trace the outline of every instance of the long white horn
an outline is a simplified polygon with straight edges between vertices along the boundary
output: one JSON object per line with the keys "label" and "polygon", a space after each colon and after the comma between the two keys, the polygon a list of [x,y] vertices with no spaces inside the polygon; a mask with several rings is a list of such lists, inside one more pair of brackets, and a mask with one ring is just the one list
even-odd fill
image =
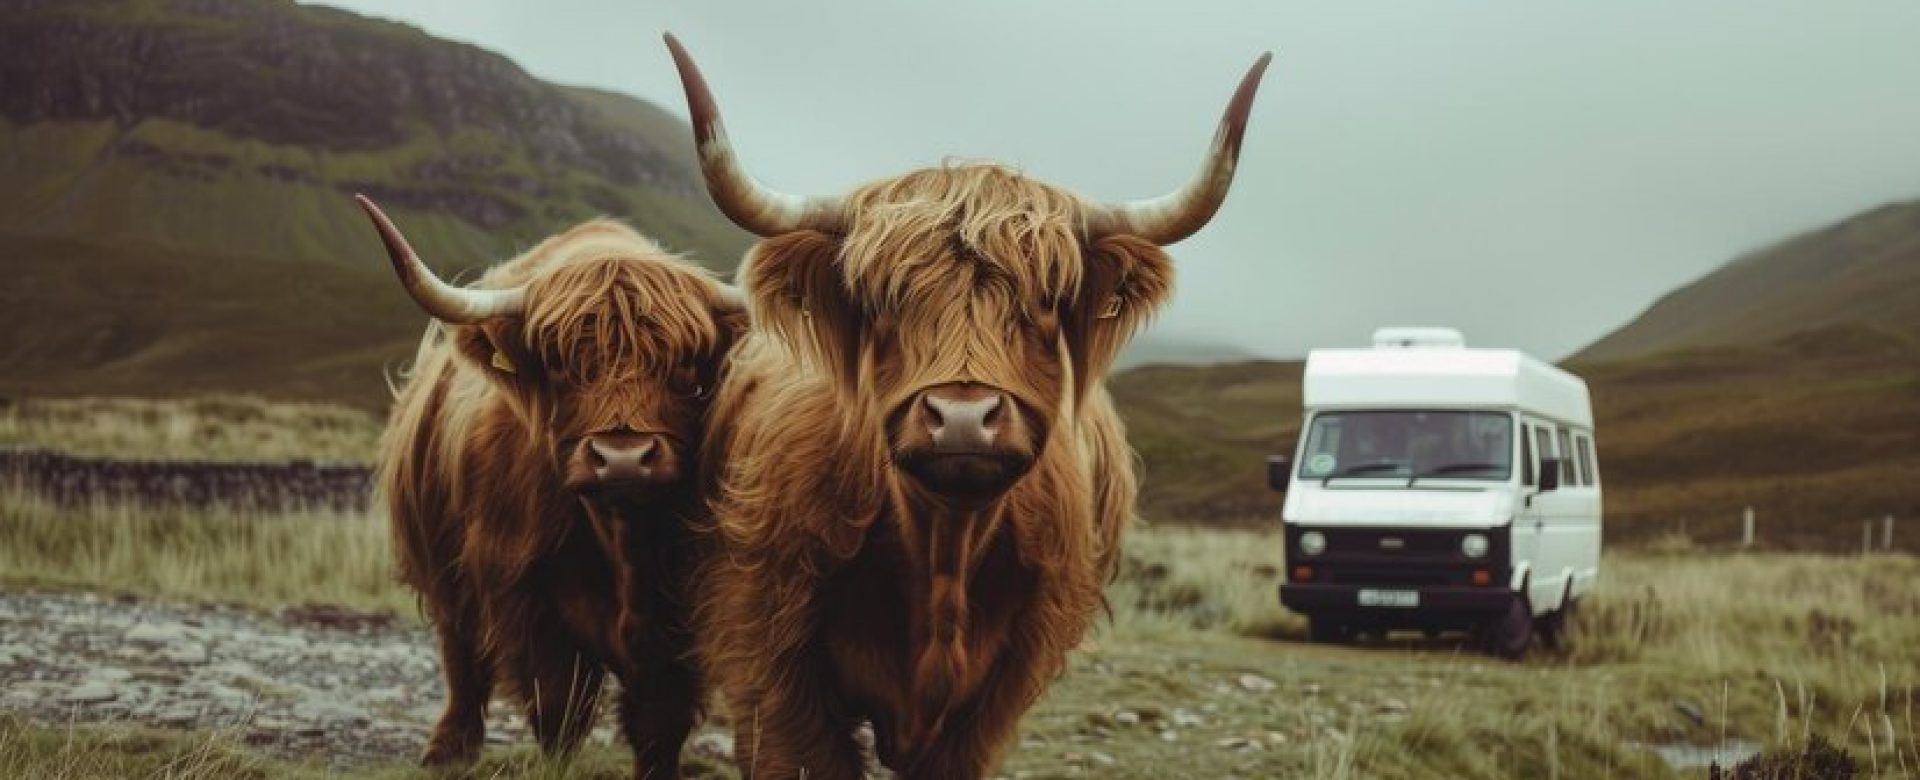
{"label": "long white horn", "polygon": [[1190,236],[1206,225],[1222,205],[1233,180],[1249,114],[1260,81],[1271,59],[1271,53],[1263,53],[1247,72],[1233,96],[1220,123],[1208,155],[1197,177],[1180,189],[1156,198],[1113,204],[1098,204],[1088,207],[1085,218],[1087,235],[1094,238],[1118,234],[1135,235],[1160,245],[1172,244]]}
{"label": "long white horn", "polygon": [[365,196],[356,194],[355,199],[367,214],[378,231],[396,273],[407,292],[424,311],[436,319],[451,324],[461,324],[495,317],[523,313],[525,306],[525,291],[523,287],[504,289],[476,289],[455,287],[439,279],[420,259],[401,232],[375,203]]}
{"label": "long white horn", "polygon": [[696,143],[696,149],[710,195],[720,211],[740,227],[764,237],[810,229],[826,232],[839,232],[844,224],[841,202],[836,198],[800,196],[775,190],[762,184],[746,172],[729,141],[716,104],[703,76],[687,51],[670,32],[665,39],[683,84]]}

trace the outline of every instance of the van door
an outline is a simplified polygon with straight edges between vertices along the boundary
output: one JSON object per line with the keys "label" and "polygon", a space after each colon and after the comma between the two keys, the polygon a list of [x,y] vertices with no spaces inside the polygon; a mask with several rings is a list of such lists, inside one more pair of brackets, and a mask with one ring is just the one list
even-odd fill
{"label": "van door", "polygon": [[1533,611],[1537,616],[1554,608],[1564,584],[1565,559],[1562,539],[1564,504],[1563,500],[1567,476],[1563,463],[1560,490],[1541,493],[1537,487],[1541,461],[1558,457],[1554,424],[1545,420],[1531,419],[1527,421],[1528,443],[1532,450],[1535,486],[1524,489],[1521,509],[1516,519],[1516,525],[1525,525],[1528,542],[1524,548],[1516,543],[1516,554],[1523,549],[1529,553],[1525,561],[1516,560],[1516,565],[1525,564],[1530,568],[1528,596]]}
{"label": "van door", "polygon": [[1543,614],[1559,607],[1586,543],[1579,508],[1586,503],[1588,494],[1579,473],[1568,428],[1542,421],[1536,429],[1536,447],[1540,458],[1557,458],[1560,462],[1560,477],[1558,490],[1538,495],[1533,501],[1540,530],[1536,556],[1533,562],[1533,581],[1529,594],[1536,614]]}
{"label": "van door", "polygon": [[1530,565],[1537,556],[1541,526],[1541,511],[1534,496],[1538,488],[1539,460],[1534,421],[1524,419],[1518,430],[1521,482],[1520,495],[1510,527],[1511,559],[1510,566],[1515,569]]}

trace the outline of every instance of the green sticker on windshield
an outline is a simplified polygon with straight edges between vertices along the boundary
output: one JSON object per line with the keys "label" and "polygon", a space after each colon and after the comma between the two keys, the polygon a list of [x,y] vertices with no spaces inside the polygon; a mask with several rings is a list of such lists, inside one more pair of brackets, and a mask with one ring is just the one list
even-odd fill
{"label": "green sticker on windshield", "polygon": [[1318,453],[1309,458],[1308,465],[1309,471],[1316,474],[1324,474],[1332,472],[1337,465],[1337,458],[1331,453]]}

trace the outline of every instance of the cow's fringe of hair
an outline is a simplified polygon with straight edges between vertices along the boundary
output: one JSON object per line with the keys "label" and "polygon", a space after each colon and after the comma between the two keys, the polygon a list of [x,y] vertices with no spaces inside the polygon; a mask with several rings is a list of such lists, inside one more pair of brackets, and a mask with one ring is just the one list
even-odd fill
{"label": "cow's fringe of hair", "polygon": [[703,311],[712,298],[712,280],[685,271],[696,267],[585,261],[567,265],[531,281],[529,295],[545,303],[527,317],[523,329],[525,344],[531,349],[550,350],[545,362],[569,367],[565,379],[582,386],[607,381],[634,381],[690,361],[715,358],[723,342],[717,323]]}

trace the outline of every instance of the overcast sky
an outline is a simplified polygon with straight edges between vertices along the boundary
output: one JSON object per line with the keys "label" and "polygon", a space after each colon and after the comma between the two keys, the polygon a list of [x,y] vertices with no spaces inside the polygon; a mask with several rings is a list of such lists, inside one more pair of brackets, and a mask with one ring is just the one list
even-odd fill
{"label": "overcast sky", "polygon": [[659,34],[672,29],[690,47],[715,89],[736,145],[756,176],[779,188],[824,194],[950,157],[999,160],[1099,199],[1159,195],[1192,175],[1233,85],[1260,51],[1276,54],[1258,98],[1233,194],[1208,229],[1171,249],[1181,271],[1175,301],[1151,334],[1154,341],[1222,345],[1264,356],[1300,356],[1309,346],[1361,344],[1376,325],[1454,325],[1479,345],[1514,345],[1557,359],[1637,315],[1658,296],[1745,251],[1883,203],[1920,196],[1920,3],[1781,0],[1605,2],[1096,2],[644,2],[640,0],[329,0],[328,4],[413,23],[436,35],[501,51],[540,78],[629,92],[684,114],[684,100]]}

